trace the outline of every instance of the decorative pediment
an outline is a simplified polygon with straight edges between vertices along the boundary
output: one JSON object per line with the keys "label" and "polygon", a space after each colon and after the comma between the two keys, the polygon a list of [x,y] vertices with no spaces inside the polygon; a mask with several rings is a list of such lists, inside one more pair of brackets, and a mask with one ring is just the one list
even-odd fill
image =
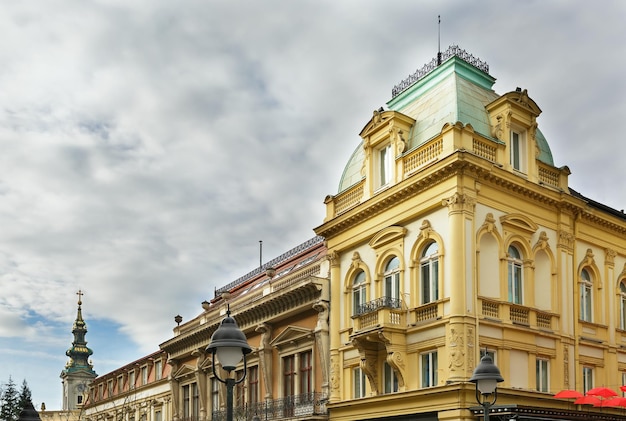
{"label": "decorative pediment", "polygon": [[407,232],[406,228],[398,226],[391,226],[380,231],[370,240],[369,244],[373,249],[377,249],[394,241],[403,239]]}
{"label": "decorative pediment", "polygon": [[304,328],[297,326],[289,326],[282,332],[273,339],[270,344],[274,347],[279,348],[279,349],[284,347],[289,346],[311,340],[314,336],[313,330]]}
{"label": "decorative pediment", "polygon": [[[366,149],[390,138],[396,146],[396,152],[402,149],[399,145],[404,142],[406,137],[415,123],[414,119],[401,113],[393,111],[384,111],[381,109],[373,112],[373,117],[362,130],[360,134],[364,141],[363,145]],[[405,147],[408,146],[405,142]]]}
{"label": "decorative pediment", "polygon": [[519,214],[513,214],[511,215],[507,215],[500,217],[500,221],[503,226],[516,230],[521,230],[531,234],[536,232],[538,229],[538,225],[525,215]]}
{"label": "decorative pediment", "polygon": [[187,364],[184,364],[181,366],[172,374],[173,378],[177,379],[192,375],[195,373],[195,367],[192,366]]}

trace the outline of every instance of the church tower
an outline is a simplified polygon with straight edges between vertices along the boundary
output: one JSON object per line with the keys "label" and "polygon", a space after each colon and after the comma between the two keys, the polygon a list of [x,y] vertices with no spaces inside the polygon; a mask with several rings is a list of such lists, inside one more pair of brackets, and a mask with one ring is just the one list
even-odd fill
{"label": "church tower", "polygon": [[85,338],[87,331],[86,323],[83,319],[81,309],[83,292],[79,290],[76,294],[79,296],[77,314],[72,331],[74,339],[71,347],[65,352],[69,359],[60,375],[63,386],[63,410],[74,410],[80,408],[85,401],[89,384],[97,377],[92,365],[88,358],[94,353],[87,345]]}

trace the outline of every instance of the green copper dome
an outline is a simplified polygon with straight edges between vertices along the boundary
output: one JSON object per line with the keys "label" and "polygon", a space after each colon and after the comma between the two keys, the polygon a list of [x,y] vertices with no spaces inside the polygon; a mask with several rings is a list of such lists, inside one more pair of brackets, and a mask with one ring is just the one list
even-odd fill
{"label": "green copper dome", "polygon": [[[489,67],[484,63],[456,47],[451,47],[444,55],[444,60],[441,64],[430,63],[403,82],[394,88],[393,97],[387,104],[389,110],[399,112],[413,118],[416,122],[407,138],[407,152],[440,134],[441,130],[446,123],[453,124],[460,122],[465,125],[470,124],[476,132],[499,143],[500,141],[492,137],[490,121],[486,106],[501,97],[491,89],[496,80],[487,73]],[[344,170],[339,185],[339,193],[362,180],[361,171],[364,155],[361,141],[351,156]],[[539,151],[538,159],[547,164],[554,165],[551,151],[543,134],[537,129],[536,140]]]}

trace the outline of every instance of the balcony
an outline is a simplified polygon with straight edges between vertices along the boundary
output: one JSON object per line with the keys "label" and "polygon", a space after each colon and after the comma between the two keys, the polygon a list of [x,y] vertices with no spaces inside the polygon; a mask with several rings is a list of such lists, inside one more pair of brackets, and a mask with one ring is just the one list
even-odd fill
{"label": "balcony", "polygon": [[364,304],[358,307],[354,316],[354,329],[356,332],[375,327],[406,327],[406,310],[401,310],[402,302],[399,298],[385,297],[381,297]]}
{"label": "balcony", "polygon": [[[321,393],[314,392],[304,394],[288,396],[286,397],[233,408],[233,421],[250,421],[256,416],[260,421],[271,420],[278,420],[292,418],[308,418],[315,417],[319,419],[327,418],[326,400]],[[212,421],[226,421],[226,409],[212,412]]]}
{"label": "balcony", "polygon": [[559,319],[557,315],[544,311],[512,303],[493,300],[482,298],[480,301],[480,305],[482,316],[487,319],[491,319],[500,321],[504,323],[528,327],[534,329],[538,329],[550,331],[555,331],[559,329]]}

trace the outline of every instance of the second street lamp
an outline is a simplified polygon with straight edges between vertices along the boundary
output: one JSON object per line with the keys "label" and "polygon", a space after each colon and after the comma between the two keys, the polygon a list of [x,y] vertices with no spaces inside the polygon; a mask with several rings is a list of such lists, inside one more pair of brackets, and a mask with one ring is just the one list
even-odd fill
{"label": "second street lamp", "polygon": [[498,368],[493,362],[492,358],[487,354],[482,357],[480,362],[474,371],[472,377],[468,380],[476,384],[476,401],[483,407],[484,415],[484,421],[489,421],[490,409],[495,403],[497,399],[497,383],[504,381]]}
{"label": "second street lamp", "polygon": [[[212,335],[210,342],[206,349],[212,356],[212,367],[215,378],[226,385],[227,392],[226,411],[226,421],[233,421],[233,389],[235,385],[240,383],[245,379],[247,367],[246,364],[246,356],[252,350],[248,343],[244,334],[238,327],[237,323],[230,315],[230,310],[228,309],[227,314],[216,331]],[[243,374],[240,379],[235,379],[231,377],[231,373],[243,358],[244,365]],[[221,364],[222,368],[228,372],[226,379],[220,378],[215,368],[217,360]]]}

